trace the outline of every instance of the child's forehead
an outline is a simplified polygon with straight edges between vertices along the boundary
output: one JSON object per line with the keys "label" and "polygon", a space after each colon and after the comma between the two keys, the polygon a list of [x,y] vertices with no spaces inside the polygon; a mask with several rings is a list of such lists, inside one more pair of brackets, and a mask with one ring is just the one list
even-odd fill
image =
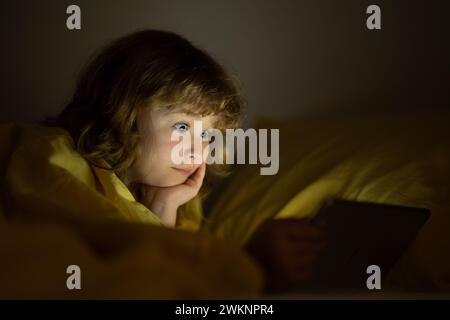
{"label": "child's forehead", "polygon": [[165,109],[167,110],[159,110],[160,116],[161,116],[168,119],[179,120],[183,120],[191,122],[196,121],[201,121],[207,123],[211,125],[216,123],[218,121],[219,117],[216,115],[211,114],[207,115],[203,115],[194,113],[192,112],[181,110],[169,110]]}

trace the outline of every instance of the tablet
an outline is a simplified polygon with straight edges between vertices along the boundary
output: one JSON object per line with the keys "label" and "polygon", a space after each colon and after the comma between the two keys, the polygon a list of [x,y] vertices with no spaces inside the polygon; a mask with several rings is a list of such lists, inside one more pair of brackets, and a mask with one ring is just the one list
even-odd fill
{"label": "tablet", "polygon": [[353,291],[368,290],[367,279],[371,274],[367,270],[369,266],[378,266],[380,271],[381,282],[414,239],[417,233],[431,214],[428,209],[402,206],[349,201],[334,199],[326,202],[311,221],[324,226],[328,242],[327,246],[321,254],[314,269],[314,274],[304,287],[311,290],[336,289],[349,289]]}

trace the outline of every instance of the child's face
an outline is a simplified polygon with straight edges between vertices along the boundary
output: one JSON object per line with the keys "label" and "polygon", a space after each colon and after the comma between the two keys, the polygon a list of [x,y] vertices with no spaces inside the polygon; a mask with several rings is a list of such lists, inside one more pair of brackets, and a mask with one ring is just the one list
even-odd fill
{"label": "child's face", "polygon": [[[216,116],[198,116],[177,112],[170,112],[163,110],[152,111],[147,109],[140,114],[138,121],[138,130],[141,136],[140,147],[141,152],[133,165],[130,169],[130,178],[134,182],[160,187],[168,187],[184,183],[187,179],[201,164],[184,164],[176,165],[171,158],[172,149],[181,141],[171,141],[172,132],[176,130],[183,135],[190,134],[191,140],[191,146],[187,149],[183,149],[185,157],[194,157],[203,159],[202,154],[208,151],[208,144],[210,143],[201,137],[194,137],[194,120],[202,121],[203,131],[212,128],[217,118]],[[200,139],[202,148],[198,151],[198,156],[194,152],[194,139]]]}

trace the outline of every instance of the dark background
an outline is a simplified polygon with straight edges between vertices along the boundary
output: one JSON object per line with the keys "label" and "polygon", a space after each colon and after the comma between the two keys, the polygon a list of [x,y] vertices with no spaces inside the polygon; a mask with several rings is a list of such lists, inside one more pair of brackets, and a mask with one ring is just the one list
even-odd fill
{"label": "dark background", "polygon": [[[286,117],[298,114],[323,113],[345,115],[359,113],[393,111],[409,112],[416,110],[450,110],[450,84],[449,1],[340,1],[332,0],[274,1],[196,1],[174,0],[146,1],[142,0],[114,1],[99,0],[93,1],[49,1],[1,0],[1,37],[3,44],[1,52],[1,104],[0,121],[32,121],[58,112],[72,93],[76,76],[88,56],[112,39],[143,28],[156,28],[177,32],[209,52],[239,77],[248,104],[247,125],[258,115]],[[374,3],[381,7],[382,30],[371,31],[366,28],[366,7]],[[73,31],[66,29],[66,8],[71,4],[80,5],[82,29]]]}

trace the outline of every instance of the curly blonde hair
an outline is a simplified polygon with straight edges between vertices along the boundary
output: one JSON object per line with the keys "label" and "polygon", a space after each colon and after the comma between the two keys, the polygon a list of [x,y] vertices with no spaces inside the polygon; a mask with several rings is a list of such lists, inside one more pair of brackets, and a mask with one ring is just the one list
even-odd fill
{"label": "curly blonde hair", "polygon": [[[127,171],[136,159],[139,152],[138,146],[139,136],[137,129],[137,119],[142,108],[166,108],[198,115],[218,115],[220,120],[215,127],[225,132],[226,128],[239,128],[244,101],[239,90],[236,79],[208,54],[204,51],[194,46],[186,39],[172,32],[153,30],[142,30],[113,41],[90,59],[78,78],[76,89],[71,99],[60,114],[55,117],[49,117],[44,121],[44,125],[61,127],[69,131],[74,140],[78,152],[93,165],[114,171],[130,190],[134,187],[127,180]],[[229,169],[227,165],[216,164],[207,166],[207,171],[200,195],[205,196],[217,178],[227,175]],[[102,160],[107,161],[108,168],[101,166]]]}

